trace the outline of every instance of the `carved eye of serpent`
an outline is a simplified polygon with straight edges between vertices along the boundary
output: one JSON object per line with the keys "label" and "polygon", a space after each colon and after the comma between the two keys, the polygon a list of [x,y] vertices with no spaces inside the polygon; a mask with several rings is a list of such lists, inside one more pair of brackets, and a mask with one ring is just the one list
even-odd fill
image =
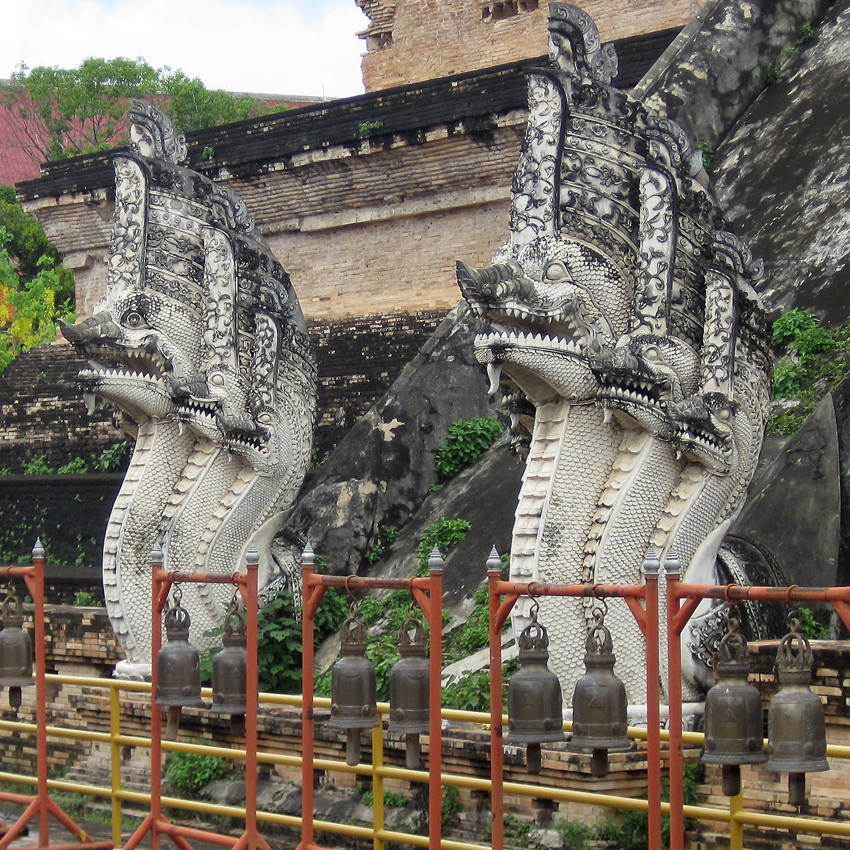
{"label": "carved eye of serpent", "polygon": [[146,323],[141,313],[135,310],[130,310],[123,317],[123,323],[129,327],[134,328],[145,327]]}
{"label": "carved eye of serpent", "polygon": [[720,420],[727,421],[731,418],[731,411],[727,406],[716,411],[715,414]]}
{"label": "carved eye of serpent", "polygon": [[660,352],[657,348],[653,347],[648,347],[643,353],[644,359],[648,361],[658,362],[662,360]]}
{"label": "carved eye of serpent", "polygon": [[546,264],[543,271],[543,279],[550,282],[560,282],[566,280],[571,279],[571,275],[564,262],[560,260],[553,260]]}

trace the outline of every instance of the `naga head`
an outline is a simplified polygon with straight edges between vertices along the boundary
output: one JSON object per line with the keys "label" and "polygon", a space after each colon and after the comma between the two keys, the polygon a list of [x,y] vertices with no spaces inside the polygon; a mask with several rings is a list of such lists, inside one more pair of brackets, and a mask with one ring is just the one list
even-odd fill
{"label": "naga head", "polygon": [[497,253],[494,264],[482,269],[473,269],[461,261],[457,262],[457,278],[463,295],[475,313],[487,320],[492,330],[476,339],[476,358],[489,367],[493,392],[501,366],[531,398],[539,400],[555,393],[573,401],[590,400],[595,395],[596,383],[588,365],[588,355],[615,341],[625,324],[624,296],[629,284],[616,267],[600,252],[575,240],[544,235],[522,246],[507,246]]}
{"label": "naga head", "polygon": [[641,334],[627,337],[614,348],[601,350],[591,358],[591,367],[599,382],[597,401],[606,412],[606,419],[612,414],[626,427],[641,427],[662,439],[671,440],[677,432],[668,412],[670,405],[682,401],[696,391],[699,377],[699,355],[688,343],[675,337],[652,334]]}
{"label": "naga head", "polygon": [[689,460],[697,462],[715,475],[728,475],[737,465],[741,439],[751,427],[742,405],[719,392],[711,392],[682,400],[669,406],[670,417],[676,429],[673,440],[678,451]]}
{"label": "naga head", "polygon": [[278,396],[282,351],[293,348],[302,356],[293,357],[312,375],[306,324],[288,276],[254,226],[242,200],[235,193],[180,165],[186,154],[185,142],[159,108],[134,100],[131,111],[131,154],[115,156],[116,204],[106,292],[91,317],[75,325],[61,324],[62,333],[92,364],[77,377],[90,405],[96,394],[110,400],[134,421],[169,420],[245,459],[259,473],[286,465],[287,436]]}

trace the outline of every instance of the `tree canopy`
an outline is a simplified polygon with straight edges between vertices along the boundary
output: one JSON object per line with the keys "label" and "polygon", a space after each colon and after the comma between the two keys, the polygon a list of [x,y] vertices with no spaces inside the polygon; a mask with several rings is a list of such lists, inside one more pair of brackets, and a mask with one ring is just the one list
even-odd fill
{"label": "tree canopy", "polygon": [[14,188],[3,185],[0,189],[0,372],[21,352],[56,338],[56,318],[73,319],[74,287],[73,272],[62,267],[60,255],[50,243],[40,225],[16,203]]}
{"label": "tree canopy", "polygon": [[180,130],[186,132],[264,114],[270,110],[267,104],[247,95],[235,96],[222,90],[208,90],[201,80],[190,78],[180,70],[174,71],[167,67],[155,68],[143,60],[89,58],[73,69],[40,66],[31,69],[22,64],[12,75],[11,83],[0,88],[0,99],[13,118],[17,145],[39,161],[61,159],[105,150],[127,142],[127,113],[130,98],[150,99],[167,112]]}

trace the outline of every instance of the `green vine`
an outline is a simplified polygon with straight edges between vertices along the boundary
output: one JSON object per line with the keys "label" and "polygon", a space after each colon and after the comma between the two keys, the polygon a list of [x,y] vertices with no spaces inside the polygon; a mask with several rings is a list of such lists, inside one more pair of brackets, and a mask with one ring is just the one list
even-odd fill
{"label": "green vine", "polygon": [[457,420],[450,427],[447,438],[436,454],[435,463],[438,474],[445,479],[451,478],[464,468],[473,464],[496,440],[503,429],[498,420],[490,418],[475,418],[468,420]]}
{"label": "green vine", "polygon": [[775,321],[773,328],[773,342],[780,356],[774,370],[772,393],[773,399],[787,399],[785,408],[772,416],[768,422],[767,431],[771,434],[794,434],[815,409],[823,396],[839,383],[850,368],[850,320],[831,330],[821,326],[816,316],[802,309],[789,310]]}

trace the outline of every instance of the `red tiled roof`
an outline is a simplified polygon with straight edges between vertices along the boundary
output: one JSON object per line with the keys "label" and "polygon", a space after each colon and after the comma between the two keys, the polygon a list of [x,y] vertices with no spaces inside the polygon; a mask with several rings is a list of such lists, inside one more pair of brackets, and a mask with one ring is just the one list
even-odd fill
{"label": "red tiled roof", "polygon": [[35,149],[24,150],[16,140],[14,117],[6,108],[0,105],[0,185],[13,185],[20,181],[33,179],[39,176],[41,156]]}

